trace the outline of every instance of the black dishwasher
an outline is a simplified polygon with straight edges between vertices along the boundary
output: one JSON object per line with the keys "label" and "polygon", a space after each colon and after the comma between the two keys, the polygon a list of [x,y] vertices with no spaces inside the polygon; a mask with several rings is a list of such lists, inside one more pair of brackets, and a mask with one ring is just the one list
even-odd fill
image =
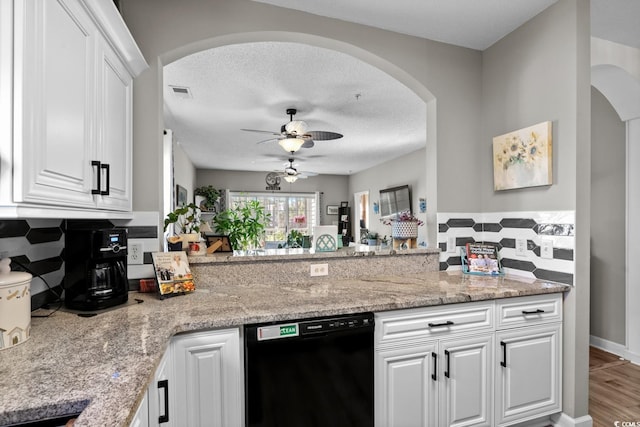
{"label": "black dishwasher", "polygon": [[373,345],[374,319],[372,313],[358,314],[249,325],[245,325],[245,375],[246,427],[303,427],[373,427],[374,350]]}

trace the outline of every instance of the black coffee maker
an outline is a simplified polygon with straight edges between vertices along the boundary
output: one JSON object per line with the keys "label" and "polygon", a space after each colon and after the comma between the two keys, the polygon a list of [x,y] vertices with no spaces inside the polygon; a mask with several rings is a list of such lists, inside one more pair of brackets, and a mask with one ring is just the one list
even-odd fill
{"label": "black coffee maker", "polygon": [[64,282],[66,307],[78,310],[98,310],[125,303],[128,299],[127,256],[127,230],[123,228],[93,228],[89,226],[67,227],[65,241],[65,277]]}

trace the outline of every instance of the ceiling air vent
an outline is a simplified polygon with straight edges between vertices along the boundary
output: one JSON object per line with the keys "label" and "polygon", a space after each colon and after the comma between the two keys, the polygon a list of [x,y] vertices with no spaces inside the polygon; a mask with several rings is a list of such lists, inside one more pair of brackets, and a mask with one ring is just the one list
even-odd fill
{"label": "ceiling air vent", "polygon": [[179,98],[192,98],[191,90],[187,87],[175,86],[170,86],[170,88],[175,96]]}

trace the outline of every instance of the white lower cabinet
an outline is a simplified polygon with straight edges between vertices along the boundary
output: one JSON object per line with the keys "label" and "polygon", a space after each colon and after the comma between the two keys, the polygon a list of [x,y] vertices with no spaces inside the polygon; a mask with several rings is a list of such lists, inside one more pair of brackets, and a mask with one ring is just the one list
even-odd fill
{"label": "white lower cabinet", "polygon": [[376,313],[375,422],[377,427],[489,426],[508,426],[561,412],[561,362],[562,294],[551,295],[511,298],[489,302],[460,304]]}
{"label": "white lower cabinet", "polygon": [[152,426],[165,427],[202,426],[241,427],[243,420],[243,402],[241,345],[239,328],[203,331],[178,335],[173,338],[169,348],[163,357],[145,397],[132,420],[129,427],[145,427]]}
{"label": "white lower cabinet", "polygon": [[496,333],[496,359],[500,361],[496,371],[496,423],[502,427],[560,412],[562,408],[561,402],[562,388],[561,350],[562,344],[562,323],[558,321],[546,324],[502,330]]}
{"label": "white lower cabinet", "polygon": [[414,346],[400,344],[394,347],[378,350],[376,357],[376,388],[375,414],[376,426],[402,427],[465,426],[490,426],[492,409],[492,363],[493,334],[482,335],[455,339],[435,340]]}
{"label": "white lower cabinet", "polygon": [[243,365],[240,354],[240,337],[237,329],[198,332],[176,336],[173,340],[174,361],[176,380],[176,418],[181,426],[240,427],[242,423],[243,396],[242,391]]}

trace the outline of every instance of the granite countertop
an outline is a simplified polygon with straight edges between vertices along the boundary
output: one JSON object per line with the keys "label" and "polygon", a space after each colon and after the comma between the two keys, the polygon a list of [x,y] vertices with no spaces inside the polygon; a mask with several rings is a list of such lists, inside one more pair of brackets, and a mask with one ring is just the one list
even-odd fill
{"label": "granite countertop", "polygon": [[211,328],[234,327],[249,323],[371,311],[380,311],[569,291],[569,286],[551,282],[513,277],[490,277],[466,276],[459,273],[434,272],[399,276],[381,276],[339,280],[323,277],[316,281],[297,284],[263,284],[223,285],[199,290],[192,294],[161,300],[154,294],[131,293],[127,304],[91,317],[81,317],[71,312],[59,311],[47,318],[33,318],[30,340],[0,352],[0,425],[4,425],[82,412],[75,426],[127,426],[139,403],[172,336],[177,333]]}

